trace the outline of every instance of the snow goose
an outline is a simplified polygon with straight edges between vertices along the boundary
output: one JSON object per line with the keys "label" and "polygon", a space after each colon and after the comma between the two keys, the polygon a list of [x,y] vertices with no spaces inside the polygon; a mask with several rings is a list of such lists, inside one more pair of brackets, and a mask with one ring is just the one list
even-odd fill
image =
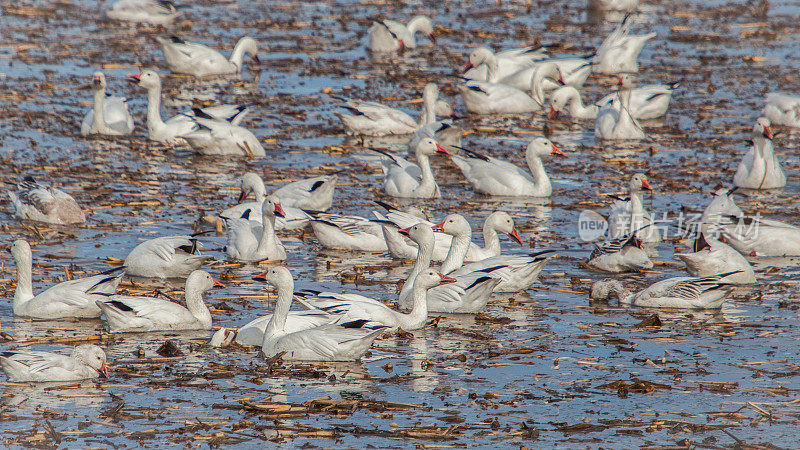
{"label": "snow goose", "polygon": [[407,48],[412,49],[417,47],[415,36],[416,32],[421,32],[426,35],[435,44],[435,36],[433,32],[433,25],[430,19],[425,16],[419,15],[410,19],[407,25],[391,20],[375,21],[368,31],[367,44],[367,49],[372,52],[381,53],[401,51]]}
{"label": "snow goose", "polygon": [[435,121],[436,114],[441,114],[453,111],[445,104],[438,101],[438,88],[435,84],[429,83],[424,87],[422,98],[423,104],[419,119],[415,120],[408,114],[400,110],[376,102],[355,100],[338,97],[333,97],[342,102],[341,107],[347,110],[350,114],[336,112],[337,117],[341,120],[348,135],[380,136],[413,134],[422,126]]}
{"label": "snow goose", "polygon": [[12,309],[15,316],[45,319],[72,318],[92,318],[100,316],[100,311],[95,304],[95,300],[103,298],[103,294],[114,294],[123,274],[119,269],[113,269],[93,276],[65,281],[52,286],[36,295],[33,294],[32,279],[32,254],[30,246],[25,240],[16,240],[9,248],[17,266],[17,280]]}
{"label": "snow goose", "polygon": [[497,82],[472,80],[457,86],[468,111],[478,114],[522,114],[541,110],[545,104],[544,81],[549,79],[554,83],[563,84],[560,71],[554,63],[545,63],[538,65],[525,90]]}
{"label": "snow goose", "polygon": [[644,208],[643,195],[643,190],[651,191],[652,188],[646,176],[641,173],[633,174],[628,186],[629,199],[619,199],[612,204],[608,222],[609,235],[612,239],[624,236],[633,232],[639,241],[645,244],[657,243],[661,241],[661,234],[649,212]]}
{"label": "snow goose", "polygon": [[768,93],[765,100],[765,105],[763,111],[763,115],[767,117],[773,125],[781,125],[796,128],[800,128],[800,97],[793,96],[777,93]]}
{"label": "snow goose", "polygon": [[720,226],[724,224],[728,224],[732,223],[731,218],[736,218],[743,217],[744,213],[736,204],[733,195],[738,188],[735,187],[730,189],[726,188],[720,188],[712,194],[712,201],[706,206],[698,223],[688,222],[687,227],[693,227],[709,236],[715,239],[719,237]]}
{"label": "snow goose", "polygon": [[[438,99],[439,91],[436,84],[430,83],[425,86],[423,93],[423,110],[419,122],[420,126],[413,134],[407,145],[409,153],[413,154],[420,141],[424,139],[434,139],[445,147],[450,146],[461,146],[461,132],[458,128],[454,126],[453,121],[456,117],[448,103]],[[449,119],[437,121],[437,116],[449,117]]]}
{"label": "snow goose", "polygon": [[210,330],[212,326],[212,317],[203,299],[204,293],[211,288],[224,286],[210,276],[207,272],[200,270],[195,270],[187,278],[185,288],[186,307],[170,301],[149,297],[114,295],[96,302],[98,307],[102,310],[107,327],[111,333],[128,332],[140,332],[178,330]]}
{"label": "snow goose", "polygon": [[249,220],[249,217],[233,218],[223,217],[227,226],[227,242],[225,250],[230,260],[243,261],[280,261],[286,259],[286,252],[284,246],[275,234],[275,218],[283,216],[284,212],[279,202],[274,197],[267,197],[262,204],[262,219],[261,223]]}
{"label": "snow goose", "polygon": [[634,73],[638,72],[638,57],[647,41],[656,36],[655,32],[644,35],[630,35],[631,16],[627,14],[623,21],[609,35],[603,42],[596,53],[595,60],[596,64],[593,66],[593,70],[598,73],[610,74],[629,73]]}
{"label": "snow goose", "polygon": [[721,231],[721,241],[729,245],[742,254],[754,257],[773,257],[800,256],[800,227],[775,220],[755,216],[738,218],[738,222],[719,226]]}
{"label": "snow goose", "polygon": [[630,233],[621,237],[610,239],[595,247],[589,257],[587,264],[592,268],[607,272],[616,273],[635,271],[652,268],[653,264],[648,255],[642,248],[641,242],[636,238],[635,233]]}
{"label": "snow goose", "polygon": [[723,279],[724,281],[735,284],[751,284],[756,282],[755,274],[751,265],[740,253],[730,246],[716,239],[712,235],[707,236],[701,232],[694,242],[691,253],[676,253],[675,256],[685,263],[688,275],[700,277],[713,275],[725,272],[734,272]]}
{"label": "snow goose", "polygon": [[513,164],[503,160],[478,154],[464,149],[464,155],[450,155],[452,159],[475,190],[483,194],[498,196],[513,196],[546,197],[551,195],[552,191],[551,183],[541,160],[541,156],[552,155],[567,156],[548,139],[541,136],[533,139],[528,145],[526,151],[526,159],[530,173]]}
{"label": "snow goose", "polygon": [[[538,62],[532,67],[526,68],[508,76],[496,80],[496,82],[511,86],[523,90],[527,90],[531,89],[531,83],[538,71],[540,74],[540,82],[543,90],[552,90],[565,85],[572,86],[578,88],[582,87],[588,77],[591,73],[592,61],[586,58],[552,58]],[[553,74],[548,77],[542,77],[541,74],[549,72]],[[556,67],[557,73],[550,67],[546,65],[552,65]],[[544,70],[541,66],[545,66]]]}
{"label": "snow goose", "polygon": [[424,328],[428,318],[427,292],[432,288],[457,281],[452,278],[441,274],[434,270],[428,269],[416,275],[413,282],[413,287],[411,291],[412,303],[411,311],[407,314],[391,309],[383,303],[374,299],[355,294],[343,294],[328,292],[319,292],[307,291],[298,295],[306,306],[344,315],[339,321],[353,321],[361,319],[393,329],[401,329],[408,332]]}
{"label": "snow goose", "polygon": [[190,236],[174,236],[160,237],[148,240],[136,246],[127,256],[125,260],[125,273],[131,276],[159,278],[182,278],[187,276],[202,265],[206,258],[199,253],[197,239]]}
{"label": "snow goose", "polygon": [[440,189],[434,178],[430,163],[429,156],[437,154],[450,154],[445,148],[432,139],[424,139],[419,142],[415,151],[417,164],[410,163],[402,157],[373,149],[386,157],[382,159],[382,164],[384,176],[383,190],[387,195],[404,198],[436,198],[441,197]]}
{"label": "snow goose", "polygon": [[135,22],[147,23],[153,25],[163,25],[171,21],[181,14],[174,3],[169,0],[118,0],[106,12],[106,16],[111,19]]}
{"label": "snow goose", "polygon": [[190,132],[181,135],[200,155],[229,155],[242,156],[250,158],[260,158],[266,156],[266,152],[258,139],[252,132],[245,128],[228,122],[216,119],[203,113],[201,109],[195,107],[193,120],[196,125]]}
{"label": "snow goose", "polygon": [[0,352],[0,366],[10,382],[55,382],[76,381],[101,377],[107,378],[106,354],[100,347],[90,344],[83,344],[74,348],[69,356],[55,353],[39,351],[8,351]]}
{"label": "snow goose", "polygon": [[81,124],[81,135],[95,134],[114,135],[124,135],[132,133],[134,126],[133,119],[128,110],[126,98],[122,97],[106,96],[106,89],[107,85],[105,75],[101,72],[95,72],[92,77],[93,109],[87,112]]}
{"label": "snow goose", "polygon": [[[455,282],[432,288],[428,291],[427,300],[428,311],[432,312],[455,313],[478,313],[484,309],[492,292],[501,280],[482,273],[473,273],[456,278]],[[414,267],[399,296],[399,305],[405,309],[412,309],[415,303],[414,288],[415,281],[418,276],[427,272],[430,266],[434,240],[433,228],[422,223],[401,231],[417,243],[418,247],[418,252]],[[459,220],[452,215],[447,218],[457,220],[462,225],[461,233],[453,239],[451,246],[451,253],[459,253],[458,257],[462,258],[471,240],[471,230],[468,223],[461,215]]]}
{"label": "snow goose", "polygon": [[[549,119],[557,118],[559,114],[566,113],[571,117],[577,119],[595,119],[601,107],[611,103],[615,108],[619,108],[619,98],[618,93],[609,94],[592,105],[584,105],[579,91],[572,86],[564,86],[557,89],[551,96]],[[655,84],[637,87],[631,90],[630,107],[629,112],[633,118],[643,120],[661,117],[666,114],[673,91],[678,88],[679,83],[674,83],[670,85]]]}
{"label": "snow goose", "polygon": [[597,281],[592,285],[590,298],[596,300],[607,299],[612,293],[616,294],[621,305],[656,308],[709,309],[719,309],[731,291],[730,283],[721,280],[732,273],[722,273],[716,275],[704,277],[675,277],[657,282],[637,293],[632,293],[618,280],[609,280]]}
{"label": "snow goose", "polygon": [[774,152],[773,141],[773,134],[770,127],[770,121],[765,116],[757,119],[752,131],[753,146],[744,156],[738,167],[734,177],[734,184],[738,187],[752,189],[767,189],[780,188],[786,186],[786,177]]}
{"label": "snow goose", "polygon": [[192,75],[196,77],[203,77],[233,74],[241,74],[243,57],[249,55],[256,63],[260,62],[257,55],[258,47],[256,40],[248,36],[242,37],[236,44],[228,60],[218,51],[202,44],[187,42],[175,36],[168,38],[156,37],[162,48],[167,67],[174,73]]}
{"label": "snow goose", "polygon": [[[146,70],[140,73],[127,75],[129,82],[136,84],[146,89],[148,96],[147,119],[148,137],[152,140],[170,143],[180,142],[184,135],[196,130],[198,126],[194,119],[196,109],[176,115],[164,121],[161,116],[160,109],[162,85],[159,75],[151,70]],[[210,117],[216,120],[229,122],[233,125],[239,124],[248,111],[246,105],[221,105],[201,109],[203,117]]]}
{"label": "snow goose", "polygon": [[352,215],[344,215],[325,213],[321,213],[313,216],[310,224],[315,236],[322,247],[331,249],[376,252],[387,252],[387,246],[380,224],[371,221],[363,217]]}
{"label": "snow goose", "polygon": [[536,62],[547,58],[546,47],[525,47],[506,50],[495,53],[488,47],[481,47],[472,51],[465,66],[461,69],[465,78],[478,81],[491,81],[489,71],[489,64],[493,66],[492,78],[500,79],[513,74],[523,69],[533,66]]}
{"label": "snow goose", "polygon": [[603,107],[599,109],[595,122],[594,132],[596,139],[611,140],[641,140],[646,138],[643,128],[639,123],[631,114],[631,97],[633,85],[633,81],[629,75],[625,74],[620,77],[619,82],[620,88],[618,94],[619,102],[616,106],[614,102],[606,103]]}
{"label": "snow goose", "polygon": [[[343,314],[330,312],[315,308],[306,310],[288,312],[285,325],[285,331],[290,333],[309,329],[337,322],[342,319]],[[237,330],[235,341],[243,345],[261,346],[263,342],[263,338],[266,327],[272,318],[272,313],[259,317],[244,325]],[[304,297],[303,293],[294,295]]]}
{"label": "snow goose", "polygon": [[7,192],[14,210],[14,216],[23,220],[30,220],[58,225],[75,225],[85,223],[85,215],[73,197],[59,189],[36,182],[32,177],[28,176],[17,186],[17,192]]}
{"label": "snow goose", "polygon": [[282,205],[297,208],[314,211],[326,211],[331,207],[338,176],[334,175],[325,175],[291,182],[274,191],[272,195],[279,199]]}
{"label": "snow goose", "polygon": [[278,265],[263,273],[253,276],[254,280],[270,284],[277,288],[277,302],[272,316],[265,329],[262,345],[262,352],[269,358],[281,353],[284,360],[319,361],[352,361],[360,359],[373,343],[383,332],[386,328],[367,329],[356,326],[364,322],[332,324],[296,331],[287,328],[287,319],[293,298],[294,280],[288,269]]}
{"label": "snow goose", "polygon": [[[261,224],[262,216],[262,204],[268,195],[262,179],[257,173],[247,173],[242,177],[240,194],[237,205],[227,208],[220,213],[219,217],[234,218],[240,218],[249,210],[248,218]],[[336,175],[313,178],[288,184],[284,187],[296,186],[297,192],[310,182],[312,182],[308,202],[322,207],[327,200],[330,189],[331,202],[333,189],[335,189]],[[312,217],[300,208],[286,205],[283,199],[273,193],[274,197],[278,198],[284,212],[284,217],[276,217],[275,224],[275,230],[297,229],[306,226]],[[243,202],[251,192],[255,197],[255,202]],[[294,192],[293,197],[302,197],[302,193]],[[292,188],[290,192],[296,189]]]}
{"label": "snow goose", "polygon": [[[432,227],[436,235],[443,234],[453,236],[453,242],[450,250],[440,269],[452,277],[460,278],[472,276],[490,276],[501,280],[493,291],[506,293],[523,291],[527,289],[538,279],[538,275],[552,256],[550,251],[544,251],[528,256],[513,256],[499,255],[464,264],[464,257],[466,253],[462,248],[467,240],[471,243],[471,231],[468,222],[461,216],[454,213]],[[522,243],[511,216],[504,212],[499,211],[494,213],[493,221],[495,225],[495,229],[515,238],[518,243]]]}

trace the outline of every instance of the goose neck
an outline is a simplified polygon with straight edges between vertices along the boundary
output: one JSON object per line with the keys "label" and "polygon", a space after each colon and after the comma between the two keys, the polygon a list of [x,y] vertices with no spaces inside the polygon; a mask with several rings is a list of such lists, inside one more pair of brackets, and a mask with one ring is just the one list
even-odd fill
{"label": "goose neck", "polygon": [[16,315],[23,305],[34,297],[32,289],[32,260],[30,256],[26,258],[24,256],[16,260],[17,272],[17,282],[13,302],[13,310]]}
{"label": "goose neck", "polygon": [[212,317],[203,299],[203,293],[197,286],[187,285],[185,296],[187,308],[194,317],[206,328],[210,328],[212,323]]}

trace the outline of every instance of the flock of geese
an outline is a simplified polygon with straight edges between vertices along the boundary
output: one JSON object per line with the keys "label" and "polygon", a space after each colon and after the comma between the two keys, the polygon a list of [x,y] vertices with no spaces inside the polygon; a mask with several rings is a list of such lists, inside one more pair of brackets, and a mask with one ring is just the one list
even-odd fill
{"label": "flock of geese", "polygon": [[[493,293],[526,291],[555,253],[547,250],[525,255],[502,255],[500,236],[524,244],[510,215],[500,210],[489,215],[483,224],[483,246],[473,241],[470,222],[460,214],[449,214],[439,222],[429,221],[418,209],[401,210],[381,201],[371,218],[330,213],[338,175],[327,175],[289,183],[270,193],[258,173],[243,175],[238,204],[217,214],[227,233],[226,255],[229,260],[246,262],[281,261],[290,256],[276,232],[310,226],[321,247],[359,252],[387,252],[397,258],[415,259],[415,264],[397,299],[400,311],[357,293],[294,291],[294,278],[287,268],[278,264],[251,278],[278,289],[274,313],[260,317],[234,331],[221,328],[211,338],[212,345],[240,344],[260,346],[267,358],[282,353],[286,360],[347,361],[359,359],[385,330],[412,331],[426,326],[429,313],[480,313]],[[527,114],[546,111],[551,119],[561,114],[577,121],[594,121],[594,135],[601,140],[639,140],[647,137],[640,121],[664,116],[677,84],[636,85],[632,74],[638,71],[638,54],[655,33],[631,35],[631,18],[627,15],[593,54],[586,57],[550,57],[545,48],[518,48],[495,52],[484,46],[470,53],[458,89],[468,112],[479,114]],[[12,310],[15,316],[44,319],[101,317],[111,333],[212,329],[212,317],[202,298],[208,289],[223,286],[201,267],[209,258],[199,252],[195,236],[165,236],[143,242],[130,251],[123,266],[86,278],[65,281],[34,294],[31,246],[22,238],[9,246],[18,270]],[[546,137],[533,137],[526,149],[527,168],[465,149],[451,106],[440,98],[436,84],[427,84],[422,93],[423,106],[419,119],[378,102],[333,98],[344,112],[337,113],[347,134],[367,136],[408,136],[407,147],[415,162],[379,149],[387,197],[428,199],[442,196],[429,158],[449,157],[475,191],[490,196],[548,197],[553,191],[542,158],[566,155]],[[747,257],[800,256],[800,228],[771,219],[746,216],[733,200],[734,188],[717,190],[700,219],[690,224],[697,233],[692,252],[675,255],[685,263],[688,276],[665,279],[633,294],[618,280],[600,280],[591,287],[591,299],[617,296],[621,304],[659,308],[719,308],[735,285],[757,282]],[[155,71],[147,70],[127,78],[147,91],[147,135],[152,140],[167,143],[186,142],[200,154],[264,157],[265,153],[256,136],[240,125],[248,110],[246,105],[224,105],[193,109],[164,120],[161,115],[161,78]],[[651,269],[662,235],[661,226],[644,207],[643,192],[653,190],[645,174],[634,174],[628,185],[629,197],[616,199],[608,219],[608,237],[593,248],[586,264],[600,272],[616,273]],[[753,127],[753,145],[735,172],[734,186],[752,189],[780,188],[787,182],[773,149],[771,124],[800,127],[800,98],[770,93],[762,116]],[[69,356],[37,351],[0,352],[0,365],[11,381],[63,381],[107,376],[105,353],[95,345],[80,345]],[[239,40],[229,58],[206,46],[173,37],[159,39],[166,65],[172,72],[204,77],[240,76],[245,55],[257,60],[258,42],[247,36]],[[77,201],[61,190],[26,178],[10,196],[16,218],[62,225],[81,225],[86,219]],[[80,126],[83,134],[125,135],[133,132],[134,124],[125,99],[108,95],[105,76],[98,72],[91,78],[95,102]],[[372,53],[400,52],[418,47],[417,33],[436,43],[431,19],[417,15],[405,24],[391,20],[375,21],[368,31],[367,48]],[[116,294],[122,277],[186,278],[185,305],[161,299]],[[181,13],[169,1],[119,0],[106,14],[113,19],[164,24]],[[579,92],[592,73],[618,75],[618,90],[587,106]],[[303,309],[291,310],[294,301]]]}

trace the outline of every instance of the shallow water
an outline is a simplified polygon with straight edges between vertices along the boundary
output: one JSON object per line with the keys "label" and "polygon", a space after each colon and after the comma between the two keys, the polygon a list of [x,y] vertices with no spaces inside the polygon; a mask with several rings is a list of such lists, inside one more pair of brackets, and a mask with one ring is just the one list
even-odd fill
{"label": "shallow water", "polygon": [[[549,122],[550,136],[571,157],[544,161],[555,186],[550,200],[514,201],[475,196],[451,163],[434,161],[443,200],[412,202],[437,219],[450,211],[463,212],[477,229],[487,214],[501,208],[513,214],[527,247],[503,239],[505,253],[524,253],[550,247],[561,255],[544,270],[540,283],[526,293],[496,298],[486,311],[492,324],[467,316],[443,316],[436,326],[405,335],[383,337],[363,363],[270,366],[252,349],[207,347],[207,332],[102,337],[114,371],[110,380],[76,386],[5,386],[0,401],[2,444],[27,446],[58,441],[64,446],[197,445],[395,446],[436,445],[572,447],[767,444],[796,447],[798,359],[797,269],[794,261],[759,260],[759,286],[739,289],[720,312],[667,312],[588,304],[589,283],[604,276],[579,267],[592,247],[577,240],[577,215],[586,207],[607,214],[610,201],[604,194],[621,191],[632,173],[646,172],[655,191],[645,202],[655,214],[701,211],[712,188],[729,184],[767,91],[799,92],[796,1],[771,2],[766,25],[743,3],[690,1],[643,4],[634,29],[659,32],[640,56],[642,82],[682,82],[664,122],[644,124],[650,140],[632,145],[598,145],[589,123]],[[260,162],[197,157],[187,148],[167,148],[144,139],[145,92],[125,84],[124,75],[140,68],[163,66],[154,38],[164,29],[127,26],[101,19],[97,1],[4,2],[0,55],[2,171],[0,179],[8,190],[25,175],[61,185],[88,209],[88,225],[78,229],[38,228],[42,237],[5,214],[0,235],[5,243],[21,236],[35,243],[34,285],[40,288],[60,279],[71,263],[92,273],[109,268],[106,257],[123,258],[136,243],[155,236],[191,233],[198,218],[235,202],[239,176],[250,169],[264,174],[269,187],[316,173],[342,171],[332,211],[370,215],[381,169],[359,142],[345,138],[334,115],[335,101],[321,92],[382,101],[418,112],[418,96],[425,82],[436,81],[460,114],[465,112],[448,75],[463,64],[469,49],[489,42],[497,48],[542,42],[555,44],[552,54],[588,55],[613,26],[587,13],[583,2],[448,2],[436,7],[386,5],[382,2],[192,2],[168,32],[226,49],[245,32],[261,41],[261,76],[246,72],[243,83],[230,80],[208,84],[181,77],[165,77],[165,114],[175,114],[197,98],[257,105],[244,123],[262,139],[269,156]],[[311,233],[284,238],[291,251],[287,263],[301,288],[356,291],[391,302],[395,284],[409,268],[383,256],[320,250]],[[131,97],[138,125],[133,138],[83,138],[76,133],[91,96],[86,77],[105,64],[111,92]],[[427,12],[441,28],[436,48],[423,39],[419,50],[388,61],[370,61],[362,47],[370,17],[402,18]],[[208,269],[228,286],[208,294],[216,326],[236,327],[273,308],[261,285],[248,280],[258,267],[224,267],[220,261]],[[524,140],[543,132],[544,116],[466,118],[464,144],[476,151],[523,162]],[[13,260],[4,252],[1,281],[8,301],[0,303],[1,330],[17,340],[3,342],[2,349],[27,348],[26,342],[43,337],[100,335],[101,321],[31,321],[12,318]],[[745,193],[736,198],[741,208],[797,223],[798,132],[782,129],[775,142],[790,183],[779,192]],[[683,273],[670,244],[662,244],[655,272],[619,277],[636,286]],[[141,348],[148,359],[166,339],[176,339],[183,357],[141,361],[136,352]],[[599,98],[611,89],[612,77],[592,77],[587,84],[589,98]],[[224,237],[210,234],[201,239],[209,255],[221,260]],[[657,312],[662,326],[635,327],[644,319]],[[32,348],[67,352],[70,345],[44,344]],[[345,402],[332,406],[304,401],[327,397]],[[148,286],[180,289],[180,283],[146,282]],[[637,379],[654,384],[600,386]],[[384,144],[400,150],[402,140]]]}

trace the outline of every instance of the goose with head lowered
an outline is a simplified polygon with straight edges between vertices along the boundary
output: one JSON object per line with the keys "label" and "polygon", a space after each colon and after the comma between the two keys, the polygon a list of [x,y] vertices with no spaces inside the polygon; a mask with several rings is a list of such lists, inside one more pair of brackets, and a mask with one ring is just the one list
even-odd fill
{"label": "goose with head lowered", "polygon": [[14,210],[14,216],[23,220],[30,220],[57,225],[76,225],[85,223],[85,215],[80,206],[72,196],[53,186],[49,186],[39,182],[27,175],[22,182],[18,184],[16,192],[7,192]]}
{"label": "goose with head lowered", "polygon": [[181,14],[176,5],[170,0],[117,0],[106,12],[106,16],[111,19],[133,22],[146,23],[152,25],[164,25],[170,22]]}
{"label": "goose with head lowered", "polygon": [[645,270],[653,268],[653,263],[650,259],[647,252],[642,249],[642,244],[636,237],[636,229],[627,234],[620,237],[609,239],[598,245],[596,244],[587,261],[587,265],[595,269],[607,272],[616,273]]}
{"label": "goose with head lowered", "polygon": [[210,330],[212,326],[212,317],[203,299],[204,293],[210,289],[225,286],[212,278],[206,271],[196,270],[187,277],[185,288],[186,307],[170,301],[150,297],[115,295],[96,301],[97,306],[102,310],[108,330],[113,333],[185,330]]}
{"label": "goose with head lowered", "polygon": [[260,63],[258,56],[258,45],[255,39],[247,36],[240,38],[233,49],[230,58],[226,58],[218,51],[202,44],[187,42],[176,36],[166,38],[158,36],[156,39],[161,45],[167,67],[174,73],[192,75],[196,77],[204,77],[237,74],[241,74],[244,56],[251,56],[255,63]]}
{"label": "goose with head lowered", "polygon": [[734,272],[728,272],[706,277],[675,277],[657,282],[639,292],[633,293],[626,288],[619,280],[604,280],[595,282],[591,288],[590,298],[594,300],[608,299],[611,294],[616,295],[621,305],[654,308],[705,309],[719,309],[732,290],[730,283],[722,280]]}
{"label": "goose with head lowered", "polygon": [[207,258],[199,252],[197,239],[191,236],[170,236],[154,238],[143,242],[136,246],[127,256],[125,260],[125,273],[130,276],[161,278],[183,278],[199,268]]}
{"label": "goose with head lowered", "polygon": [[631,100],[633,84],[632,78],[627,74],[623,74],[619,79],[618,103],[613,101],[605,104],[598,112],[595,121],[594,134],[597,139],[604,140],[641,140],[646,139],[646,135],[640,123],[632,116],[631,109]]}
{"label": "goose with head lowered", "polygon": [[545,62],[538,66],[528,84],[526,89],[521,89],[497,82],[470,80],[457,86],[468,111],[477,114],[522,114],[539,111],[545,106],[545,90],[544,86],[545,80],[550,80],[553,84],[563,85],[562,75],[557,65],[551,62]]}
{"label": "goose with head lowered", "polygon": [[547,51],[546,47],[525,47],[509,49],[497,52],[493,52],[491,48],[487,47],[481,47],[477,48],[471,52],[465,65],[462,69],[463,78],[480,81],[494,81],[489,79],[489,63],[493,58],[497,65],[492,64],[493,68],[492,76],[496,79],[500,79],[513,74],[523,69],[533,66],[536,62],[547,59]]}
{"label": "goose with head lowered", "polygon": [[433,139],[424,139],[419,142],[415,151],[417,164],[411,163],[399,156],[373,149],[384,156],[381,161],[384,175],[383,190],[387,195],[404,198],[420,198],[425,199],[441,197],[441,193],[430,165],[430,156],[438,154],[449,155],[448,151]]}
{"label": "goose with head lowered", "polygon": [[736,284],[751,284],[757,282],[753,268],[743,255],[727,244],[718,240],[711,235],[707,235],[701,232],[693,242],[692,251],[688,253],[676,253],[675,256],[685,263],[688,274],[692,276],[700,277],[713,275],[726,272],[733,272],[724,278],[725,282]]}
{"label": "goose with head lowered", "polygon": [[128,110],[126,98],[106,95],[106,89],[107,85],[105,75],[101,72],[95,72],[92,77],[93,107],[85,116],[81,125],[81,134],[126,135],[132,133],[134,128],[133,118]]}
{"label": "goose with head lowered", "polygon": [[105,352],[100,347],[90,344],[83,344],[74,348],[69,356],[56,353],[40,351],[6,351],[0,352],[0,366],[10,382],[55,382],[76,381],[101,377],[108,378]]}
{"label": "goose with head lowered", "polygon": [[[572,86],[564,86],[555,90],[551,95],[549,119],[553,119],[564,113],[575,119],[595,119],[601,108],[607,105],[618,108],[620,100],[618,92],[607,95],[595,103],[588,105],[583,104],[580,92]],[[639,120],[652,119],[664,116],[667,111],[672,94],[679,86],[679,82],[668,85],[664,84],[653,84],[637,87],[631,90],[629,111],[632,117]]]}
{"label": "goose with head lowered", "polygon": [[417,44],[415,35],[418,31],[424,34],[435,44],[435,38],[433,24],[429,17],[419,15],[411,18],[407,24],[392,20],[375,20],[368,31],[367,42],[367,48],[370,52],[379,53],[395,52],[416,48]]}
{"label": "goose with head lowered", "polygon": [[124,273],[119,267],[93,276],[65,281],[54,285],[34,296],[32,282],[32,255],[31,248],[27,241],[21,239],[15,241],[8,249],[14,258],[17,268],[17,280],[14,295],[12,309],[15,316],[43,319],[76,318],[92,318],[99,317],[101,312],[95,304],[96,300],[105,298],[104,295],[114,294]]}
{"label": "goose with head lowered", "polygon": [[277,266],[252,277],[255,281],[272,284],[277,290],[277,299],[273,315],[266,326],[261,346],[263,354],[269,358],[282,353],[285,360],[304,361],[354,361],[359,359],[365,354],[372,344],[384,331],[386,327],[378,326],[374,329],[361,327],[367,320],[363,319],[350,322],[328,324],[301,330],[287,329],[287,319],[293,298],[294,282],[292,275],[286,267]]}
{"label": "goose with head lowered", "polygon": [[552,191],[551,183],[541,160],[541,156],[554,155],[567,156],[547,138],[539,137],[532,140],[526,148],[526,159],[530,173],[506,161],[465,150],[463,155],[451,155],[451,159],[458,167],[475,190],[483,194],[498,196],[515,196],[546,197],[551,195]]}

